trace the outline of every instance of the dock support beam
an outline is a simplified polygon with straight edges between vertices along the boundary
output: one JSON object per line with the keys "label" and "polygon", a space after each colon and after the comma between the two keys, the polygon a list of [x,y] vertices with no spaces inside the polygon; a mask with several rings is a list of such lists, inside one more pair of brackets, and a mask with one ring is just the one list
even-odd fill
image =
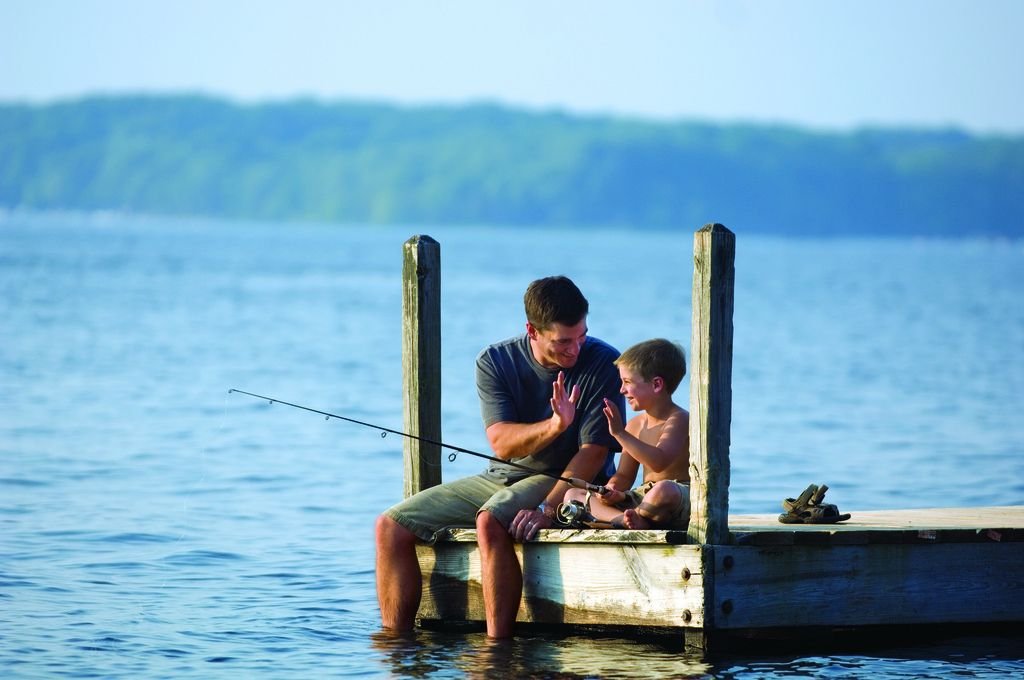
{"label": "dock support beam", "polygon": [[690,542],[703,545],[723,545],[729,542],[728,513],[728,491],[730,479],[729,448],[730,444],[733,331],[735,235],[721,224],[711,223],[696,231],[694,239],[694,267],[692,301],[690,428],[691,517],[688,532]]}
{"label": "dock support beam", "polygon": [[[404,432],[437,442],[441,442],[441,348],[440,319],[440,246],[431,236],[417,235],[405,242],[403,249],[403,313],[402,337]],[[403,450],[404,470],[404,498],[441,482],[441,446],[405,437]]]}

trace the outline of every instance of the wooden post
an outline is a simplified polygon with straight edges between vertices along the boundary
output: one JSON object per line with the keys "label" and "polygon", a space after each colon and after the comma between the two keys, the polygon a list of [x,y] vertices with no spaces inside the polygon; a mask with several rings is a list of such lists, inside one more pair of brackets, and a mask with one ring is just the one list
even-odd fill
{"label": "wooden post", "polygon": [[723,545],[728,543],[728,490],[730,478],[729,450],[730,442],[733,333],[735,235],[720,223],[706,225],[695,233],[692,308],[690,427],[691,516],[688,531],[689,541],[703,545]]}
{"label": "wooden post", "polygon": [[[405,432],[437,442],[441,442],[441,350],[440,327],[440,247],[437,241],[426,235],[412,236],[403,246],[403,399]],[[441,483],[441,446],[405,437],[403,450],[404,470],[404,497]]]}

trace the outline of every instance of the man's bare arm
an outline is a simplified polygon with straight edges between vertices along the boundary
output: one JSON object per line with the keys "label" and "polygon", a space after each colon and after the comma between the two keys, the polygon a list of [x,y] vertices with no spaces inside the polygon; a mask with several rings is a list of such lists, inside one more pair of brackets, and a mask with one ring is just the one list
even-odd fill
{"label": "man's bare arm", "polygon": [[575,414],[575,406],[579,398],[580,392],[578,385],[574,386],[570,395],[566,393],[563,372],[559,372],[557,379],[553,384],[551,401],[552,413],[551,417],[535,423],[498,422],[487,427],[486,434],[491,447],[499,458],[510,460],[530,455],[542,449],[551,443],[574,422]]}

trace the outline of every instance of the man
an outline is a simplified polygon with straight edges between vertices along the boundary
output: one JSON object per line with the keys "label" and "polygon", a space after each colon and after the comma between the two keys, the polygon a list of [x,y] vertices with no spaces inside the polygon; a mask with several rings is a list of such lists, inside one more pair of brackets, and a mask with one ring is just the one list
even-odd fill
{"label": "man", "polygon": [[552,526],[553,516],[569,485],[550,476],[593,480],[620,447],[610,434],[603,411],[605,398],[623,407],[615,361],[619,352],[599,339],[587,337],[588,301],[570,279],[557,275],[532,282],[525,293],[526,334],[486,347],[477,358],[477,386],[487,438],[498,459],[516,462],[515,466],[494,462],[483,473],[427,489],[385,511],[376,524],[377,588],[383,627],[405,632],[413,627],[421,595],[421,575],[415,552],[416,540],[432,541],[436,532],[445,526],[476,524],[481,562],[483,595],[488,636],[498,638],[510,637],[522,595],[522,572],[514,551],[514,541],[531,540],[540,529]]}

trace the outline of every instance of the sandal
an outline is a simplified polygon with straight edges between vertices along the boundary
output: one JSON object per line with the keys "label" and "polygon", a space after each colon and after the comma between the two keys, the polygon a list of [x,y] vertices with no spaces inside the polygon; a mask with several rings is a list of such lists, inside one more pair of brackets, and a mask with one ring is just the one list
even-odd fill
{"label": "sandal", "polygon": [[851,518],[851,514],[845,513],[841,514],[835,504],[822,502],[828,487],[824,484],[819,486],[812,484],[796,499],[790,498],[784,499],[782,505],[787,512],[780,514],[778,519],[781,523],[794,524],[825,524],[842,522]]}
{"label": "sandal", "polygon": [[783,500],[782,504],[785,510],[789,513],[797,512],[807,506],[811,501],[812,496],[818,495],[818,485],[811,484],[801,493],[799,497],[795,499],[791,498],[787,498]]}

